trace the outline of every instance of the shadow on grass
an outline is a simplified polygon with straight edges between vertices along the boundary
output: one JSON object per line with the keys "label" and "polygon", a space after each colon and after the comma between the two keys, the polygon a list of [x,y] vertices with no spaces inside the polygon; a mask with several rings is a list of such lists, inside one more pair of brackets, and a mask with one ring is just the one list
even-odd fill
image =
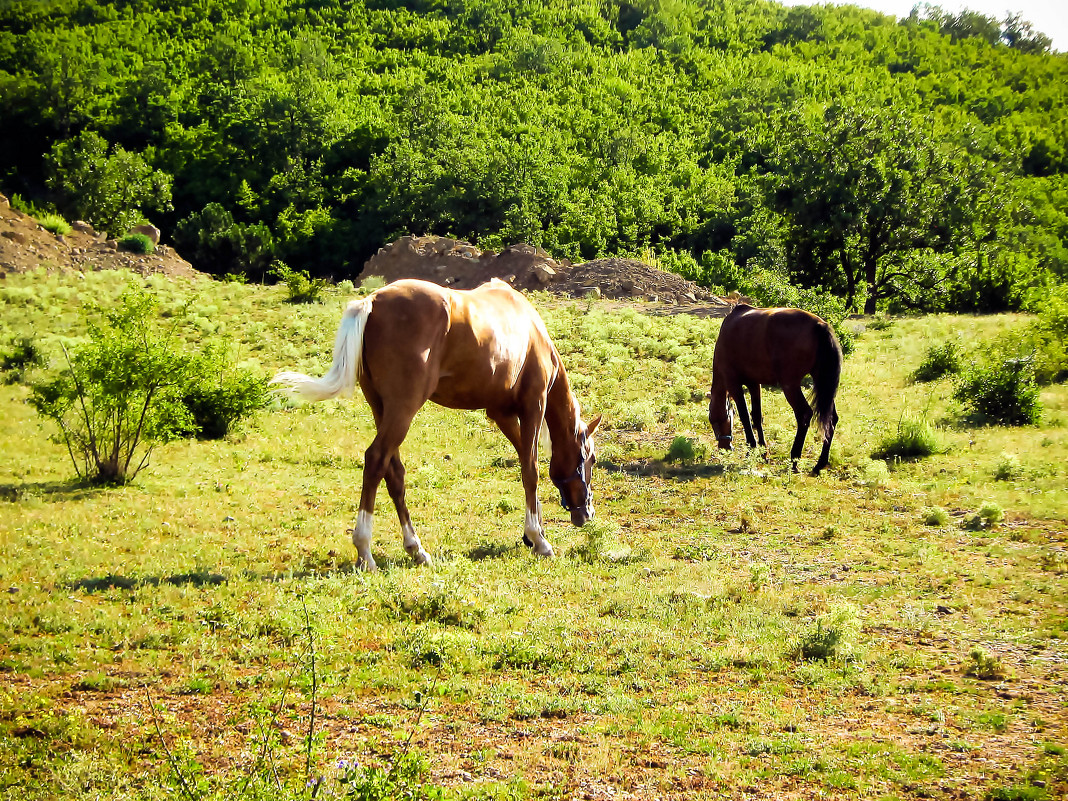
{"label": "shadow on grass", "polygon": [[9,483],[0,484],[0,502],[18,503],[33,498],[49,501],[62,501],[81,500],[109,488],[105,486],[89,484],[81,481],[67,482],[31,482]]}
{"label": "shadow on grass", "polygon": [[723,476],[731,471],[722,463],[699,463],[695,462],[671,463],[656,459],[652,459],[620,464],[609,462],[599,462],[597,466],[609,472],[622,473],[637,476],[653,476],[684,481],[707,477]]}
{"label": "shadow on grass", "polygon": [[224,584],[229,579],[221,574],[205,571],[190,572],[166,577],[147,577],[139,578],[110,574],[100,577],[82,579],[71,583],[67,588],[71,590],[83,590],[89,593],[100,592],[115,589],[131,590],[139,587],[167,585],[174,586],[209,586]]}
{"label": "shadow on grass", "polygon": [[471,562],[477,562],[502,558],[512,555],[521,550],[526,551],[530,549],[520,539],[511,544],[483,542],[468,550],[465,555]]}

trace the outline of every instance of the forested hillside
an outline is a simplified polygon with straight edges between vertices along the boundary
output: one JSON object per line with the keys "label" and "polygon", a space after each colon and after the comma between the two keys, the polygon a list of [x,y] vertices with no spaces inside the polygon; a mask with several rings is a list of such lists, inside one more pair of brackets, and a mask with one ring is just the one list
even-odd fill
{"label": "forested hillside", "polygon": [[655,253],[665,265],[711,286],[746,289],[782,282],[834,292],[858,310],[1019,308],[1032,289],[1068,281],[1068,55],[1049,53],[1047,39],[1016,17],[1002,22],[925,7],[903,21],[853,7],[787,7],[755,0],[223,0],[59,0],[0,3],[0,190],[25,203],[83,219],[113,233],[144,215],[199,269],[261,278],[276,261],[338,279],[354,277],[375,250],[404,233],[454,235],[490,249],[523,241],[572,260]]}

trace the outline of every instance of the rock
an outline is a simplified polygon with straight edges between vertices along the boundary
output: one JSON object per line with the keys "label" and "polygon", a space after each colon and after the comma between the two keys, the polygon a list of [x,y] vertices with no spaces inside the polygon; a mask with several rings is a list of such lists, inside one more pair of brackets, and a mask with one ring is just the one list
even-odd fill
{"label": "rock", "polygon": [[9,199],[4,195],[0,193],[0,207],[9,207]]}
{"label": "rock", "polygon": [[106,248],[113,250],[118,250],[118,240],[114,239],[109,239],[104,242]]}
{"label": "rock", "polygon": [[20,245],[26,244],[26,238],[23,233],[15,231],[2,231],[0,235]]}
{"label": "rock", "polygon": [[79,232],[84,233],[90,236],[96,236],[96,230],[88,223],[82,220],[78,220],[71,223],[72,229]]}
{"label": "rock", "polygon": [[141,234],[146,236],[152,241],[153,245],[158,245],[160,238],[160,230],[151,224],[145,224],[132,227],[128,234]]}
{"label": "rock", "polygon": [[532,271],[538,282],[544,285],[552,282],[555,278],[557,274],[555,270],[546,264],[537,263],[532,266]]}

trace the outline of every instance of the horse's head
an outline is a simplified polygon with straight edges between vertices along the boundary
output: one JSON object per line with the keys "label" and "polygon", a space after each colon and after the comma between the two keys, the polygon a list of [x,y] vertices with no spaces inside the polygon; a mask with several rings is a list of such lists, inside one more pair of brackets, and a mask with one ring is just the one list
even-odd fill
{"label": "horse's head", "polygon": [[577,450],[554,447],[549,469],[550,478],[559,491],[562,505],[570,513],[572,522],[575,526],[581,526],[594,516],[591,485],[592,469],[596,459],[593,435],[601,420],[599,415],[588,425],[578,422],[576,437]]}
{"label": "horse's head", "polygon": [[732,450],[732,437],[734,418],[733,408],[725,394],[721,402],[713,396],[709,406],[709,420],[720,449]]}

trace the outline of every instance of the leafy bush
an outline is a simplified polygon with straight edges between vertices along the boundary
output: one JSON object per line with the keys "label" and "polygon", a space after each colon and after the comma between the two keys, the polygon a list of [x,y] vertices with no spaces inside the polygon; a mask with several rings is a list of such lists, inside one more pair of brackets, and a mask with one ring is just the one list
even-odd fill
{"label": "leafy bush", "polygon": [[1068,380],[1068,286],[1062,286],[1043,294],[1043,300],[1036,304],[1037,318],[1031,326],[1028,334],[1034,353],[1035,371],[1036,381],[1040,384],[1046,384]]}
{"label": "leafy bush", "polygon": [[979,531],[990,528],[1004,519],[1004,511],[999,505],[991,501],[988,501],[981,505],[979,509],[974,513],[965,517],[962,523],[962,527],[971,531]]}
{"label": "leafy bush", "polygon": [[44,362],[43,356],[36,344],[27,336],[17,342],[12,350],[0,356],[0,373],[4,374],[5,383],[16,383],[22,381],[29,369],[34,367],[43,366]]}
{"label": "leafy bush", "polygon": [[276,261],[269,273],[278,278],[286,285],[288,293],[288,300],[292,303],[306,303],[319,302],[325,289],[330,285],[328,280],[321,278],[311,278],[308,272],[304,270],[293,270],[282,262]]}
{"label": "leafy bush", "polygon": [[884,439],[872,454],[872,459],[886,459],[890,458],[913,459],[926,457],[944,451],[933,428],[925,418],[916,419],[904,416],[899,420],[896,432]]}
{"label": "leafy bush", "polygon": [[190,379],[182,393],[182,401],[191,414],[191,425],[180,433],[186,436],[195,436],[201,439],[220,439],[230,432],[234,424],[259,410],[266,408],[270,400],[267,378],[255,376],[232,366],[225,349],[220,345],[209,345],[195,361]]}
{"label": "leafy bush", "polygon": [[138,254],[148,254],[153,252],[155,248],[153,242],[147,235],[139,233],[134,233],[123,237],[118,242],[119,249]]}
{"label": "leafy bush", "polygon": [[997,481],[1010,481],[1019,478],[1022,474],[1022,467],[1018,457],[1014,454],[1006,453],[1002,453],[1000,458],[993,472],[993,478]]}
{"label": "leafy bush", "polygon": [[71,225],[61,216],[56,214],[46,214],[38,218],[38,223],[45,229],[57,235],[67,235],[71,233],[72,229]]}
{"label": "leafy bush", "polygon": [[843,633],[839,627],[833,626],[824,627],[822,621],[817,621],[816,628],[804,634],[799,643],[797,651],[802,660],[830,660],[837,655],[839,645],[843,638]]}
{"label": "leafy bush", "polygon": [[1004,425],[1037,425],[1041,417],[1041,404],[1035,376],[1034,364],[1032,358],[1001,358],[992,353],[987,361],[975,363],[961,375],[954,393],[955,399],[963,405],[967,413],[981,420]]}
{"label": "leafy bush", "polygon": [[194,367],[193,359],[181,354],[174,326],[164,332],[155,327],[155,302],[141,291],[127,291],[116,308],[103,313],[103,320],[89,320],[89,341],[70,353],[64,349],[67,367],[60,375],[33,386],[30,402],[39,413],[55,421],[80,478],[95,483],[124,483],[133,479],[146,464],[155,445],[173,439],[192,424],[190,412],[182,402],[180,392],[188,383]]}
{"label": "leafy bush", "polygon": [[910,376],[911,381],[917,383],[935,381],[947,375],[959,373],[962,367],[962,356],[960,346],[954,340],[939,345],[931,346],[927,351],[921,363]]}

